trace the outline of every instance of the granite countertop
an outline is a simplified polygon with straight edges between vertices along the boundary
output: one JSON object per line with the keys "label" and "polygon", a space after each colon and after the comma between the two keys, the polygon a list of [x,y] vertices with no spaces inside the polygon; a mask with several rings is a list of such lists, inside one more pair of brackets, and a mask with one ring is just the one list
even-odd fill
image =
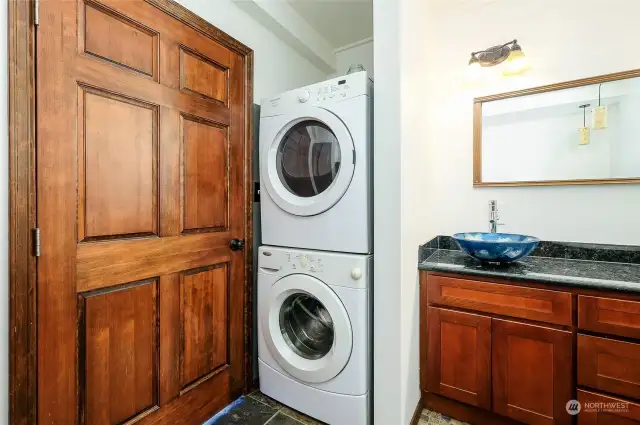
{"label": "granite countertop", "polygon": [[418,268],[424,270],[501,278],[512,280],[530,281],[586,288],[640,293],[640,247],[627,246],[548,242],[542,242],[532,255],[522,260],[509,264],[496,265],[481,262],[460,251],[454,240],[446,236],[440,236],[420,247]]}

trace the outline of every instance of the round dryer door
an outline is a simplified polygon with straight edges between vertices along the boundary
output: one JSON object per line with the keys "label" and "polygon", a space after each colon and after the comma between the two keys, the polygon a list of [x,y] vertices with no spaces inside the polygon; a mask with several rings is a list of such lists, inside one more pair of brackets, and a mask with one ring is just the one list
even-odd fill
{"label": "round dryer door", "polygon": [[290,374],[303,382],[318,383],[327,381],[338,375],[346,366],[352,351],[352,332],[351,325],[347,312],[339,298],[326,284],[315,278],[307,275],[297,274],[284,277],[271,287],[270,295],[262,300],[266,305],[261,310],[265,316],[261,318],[263,335],[271,353],[281,367]]}
{"label": "round dryer door", "polygon": [[285,124],[277,134],[270,145],[266,145],[261,155],[261,169],[263,180],[269,195],[278,206],[289,213],[300,216],[310,216],[319,214],[329,209],[341,199],[350,185],[355,165],[354,145],[350,133],[345,125],[337,116],[322,108],[301,109],[296,118]]}

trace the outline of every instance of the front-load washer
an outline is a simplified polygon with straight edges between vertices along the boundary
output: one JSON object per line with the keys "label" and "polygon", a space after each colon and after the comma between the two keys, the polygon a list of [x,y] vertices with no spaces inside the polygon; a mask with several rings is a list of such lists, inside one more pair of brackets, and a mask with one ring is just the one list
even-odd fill
{"label": "front-load washer", "polygon": [[371,286],[373,257],[369,255],[346,254],[263,246],[258,251],[258,342],[260,391],[286,405],[331,425],[365,425],[370,424],[371,380]]}
{"label": "front-load washer", "polygon": [[262,102],[260,125],[260,170],[262,242],[267,245],[355,253],[373,253],[372,222],[372,110],[373,84],[364,71],[283,93]]}

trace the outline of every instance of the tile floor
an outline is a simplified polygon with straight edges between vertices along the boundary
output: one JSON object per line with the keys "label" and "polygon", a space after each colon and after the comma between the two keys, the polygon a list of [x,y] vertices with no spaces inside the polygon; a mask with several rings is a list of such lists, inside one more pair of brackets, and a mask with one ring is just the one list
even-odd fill
{"label": "tile floor", "polygon": [[[256,390],[247,396],[240,397],[212,418],[207,421],[202,425],[323,425],[323,423],[313,419],[282,404]],[[470,425],[456,420],[445,417],[438,413],[423,409],[418,425]]]}
{"label": "tile floor", "polygon": [[282,404],[259,392],[260,391],[256,391],[246,396],[241,397],[221,411],[215,416],[207,421],[202,425],[310,425],[323,425],[323,423],[315,420]]}
{"label": "tile floor", "polygon": [[438,413],[424,409],[421,413],[418,425],[470,425],[444,416]]}

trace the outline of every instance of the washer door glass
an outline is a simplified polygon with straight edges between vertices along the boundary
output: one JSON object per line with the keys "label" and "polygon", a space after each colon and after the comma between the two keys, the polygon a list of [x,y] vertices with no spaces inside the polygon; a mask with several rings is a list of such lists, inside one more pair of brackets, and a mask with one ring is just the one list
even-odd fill
{"label": "washer door glass", "polygon": [[276,159],[279,178],[284,186],[293,194],[302,197],[312,197],[324,192],[335,180],[339,172],[341,160],[341,156],[337,138],[331,129],[321,122],[314,120],[306,120],[296,124],[288,130],[280,143]]}
{"label": "washer door glass", "polygon": [[353,347],[353,333],[349,316],[341,300],[329,286],[317,278],[302,274],[293,274],[284,277],[274,283],[264,296],[260,295],[259,318],[264,341],[274,359],[284,371],[303,382],[314,383],[326,382],[339,374],[348,363]]}
{"label": "washer door glass", "polygon": [[317,107],[296,109],[293,117],[282,116],[277,132],[262,136],[270,139],[269,143],[262,144],[260,164],[261,181],[271,200],[283,210],[296,216],[312,216],[325,212],[339,202],[350,186],[356,164],[356,155],[351,134],[342,120],[327,110]]}
{"label": "washer door glass", "polygon": [[324,357],[330,351],[334,341],[334,326],[330,314],[326,308],[318,299],[311,295],[298,293],[291,295],[283,302],[280,312],[280,328],[285,341],[293,351],[304,358],[314,360]]}

